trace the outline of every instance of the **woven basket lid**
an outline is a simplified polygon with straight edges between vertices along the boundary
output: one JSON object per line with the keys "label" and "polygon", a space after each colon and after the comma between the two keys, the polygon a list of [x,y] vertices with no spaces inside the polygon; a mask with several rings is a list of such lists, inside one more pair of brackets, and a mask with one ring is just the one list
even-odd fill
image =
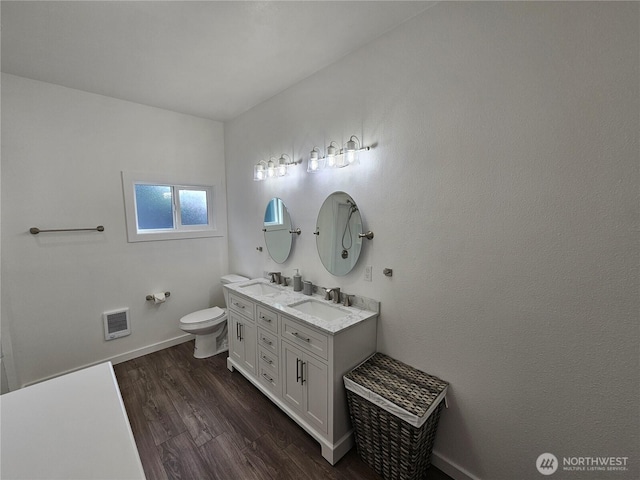
{"label": "woven basket lid", "polygon": [[[448,383],[434,376],[430,375],[381,353],[377,353],[368,360],[344,376],[345,384],[349,390],[361,392],[367,391],[369,399],[376,403],[376,396],[386,405],[393,404],[406,412],[416,419],[415,425],[422,424],[428,416],[444,397]],[[407,419],[410,423],[415,424],[411,420]]]}

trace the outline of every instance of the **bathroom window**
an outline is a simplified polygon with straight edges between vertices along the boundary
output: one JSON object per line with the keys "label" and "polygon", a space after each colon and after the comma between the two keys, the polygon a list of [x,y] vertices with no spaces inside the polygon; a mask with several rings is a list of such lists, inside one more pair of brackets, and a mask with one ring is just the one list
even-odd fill
{"label": "bathroom window", "polygon": [[167,181],[166,176],[122,173],[127,226],[128,241],[131,242],[205,237],[210,236],[220,236],[216,229],[215,220],[214,185],[196,185]]}

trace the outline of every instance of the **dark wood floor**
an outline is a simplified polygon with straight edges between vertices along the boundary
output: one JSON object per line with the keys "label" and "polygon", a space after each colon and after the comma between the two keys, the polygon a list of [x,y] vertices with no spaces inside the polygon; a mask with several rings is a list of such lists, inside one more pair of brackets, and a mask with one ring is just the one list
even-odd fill
{"label": "dark wood floor", "polygon": [[[360,460],[354,448],[333,467],[322,458],[319,444],[241,375],[226,368],[226,353],[202,360],[193,358],[193,342],[189,342],[114,366],[116,375],[146,475],[148,480],[165,479],[197,480],[201,479],[248,480],[324,479],[347,480],[382,479]],[[431,466],[427,480],[446,480],[451,478]]]}

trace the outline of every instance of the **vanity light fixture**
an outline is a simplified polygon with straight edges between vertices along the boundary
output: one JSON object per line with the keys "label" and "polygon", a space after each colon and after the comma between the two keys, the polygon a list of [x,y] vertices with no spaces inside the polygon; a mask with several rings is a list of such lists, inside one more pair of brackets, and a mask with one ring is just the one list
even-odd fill
{"label": "vanity light fixture", "polygon": [[297,164],[296,162],[292,161],[290,155],[283,153],[278,160],[272,156],[268,161],[260,160],[254,167],[254,181],[261,181],[272,178],[280,177],[286,175],[289,167]]}
{"label": "vanity light fixture", "polygon": [[339,148],[335,141],[331,142],[326,151],[325,164],[326,168],[340,168],[359,163],[359,152],[371,150],[369,146],[362,146],[358,137],[353,134],[346,143],[343,149],[339,149]]}
{"label": "vanity light fixture", "polygon": [[326,161],[325,157],[320,156],[322,155],[318,148],[319,147],[314,147],[310,153],[308,164],[307,173],[315,173],[325,168]]}

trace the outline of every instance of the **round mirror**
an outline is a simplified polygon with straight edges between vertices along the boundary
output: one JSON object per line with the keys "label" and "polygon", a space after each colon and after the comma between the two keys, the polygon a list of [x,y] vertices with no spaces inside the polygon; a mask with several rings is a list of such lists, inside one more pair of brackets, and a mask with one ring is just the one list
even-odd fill
{"label": "round mirror", "polygon": [[317,217],[316,232],[317,251],[324,266],[332,275],[343,276],[350,272],[356,264],[361,252],[362,240],[358,235],[363,231],[361,215],[355,202],[346,192],[333,192],[324,202]]}
{"label": "round mirror", "polygon": [[271,257],[275,262],[280,264],[287,260],[290,253],[293,240],[291,231],[292,227],[290,215],[283,201],[279,198],[272,198],[268,203],[265,212],[263,226],[264,236],[267,249]]}

